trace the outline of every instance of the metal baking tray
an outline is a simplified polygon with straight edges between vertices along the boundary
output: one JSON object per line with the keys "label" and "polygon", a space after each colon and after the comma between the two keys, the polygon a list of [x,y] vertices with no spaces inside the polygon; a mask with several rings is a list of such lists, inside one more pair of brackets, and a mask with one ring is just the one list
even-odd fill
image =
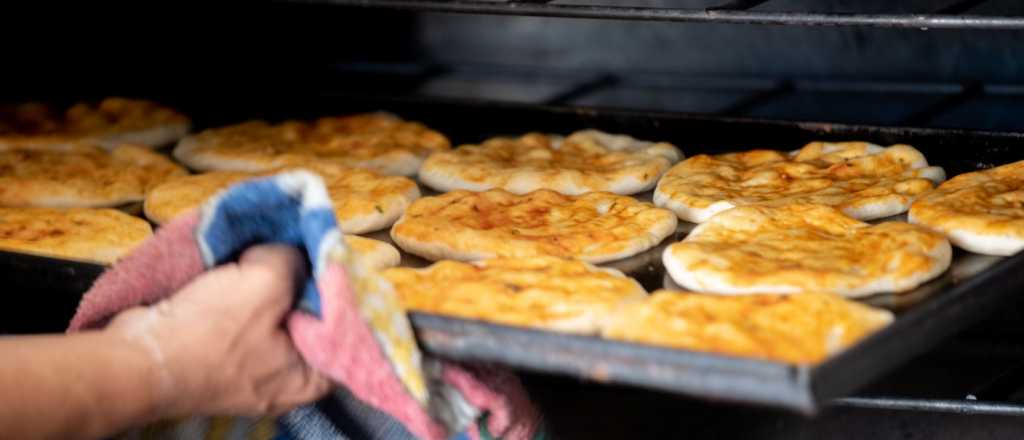
{"label": "metal baking tray", "polygon": [[[897,316],[894,323],[819,365],[801,366],[606,340],[591,336],[579,336],[421,313],[410,314],[422,348],[427,352],[454,359],[491,362],[526,370],[580,377],[595,382],[628,384],[715,400],[779,407],[811,415],[833,398],[844,396],[927,350],[991,312],[1002,303],[1013,299],[1024,286],[1024,254],[1006,258],[983,256],[956,250],[951,269],[912,292],[869,296],[864,302],[893,309]],[[931,164],[942,166],[951,175],[1024,159],[1024,135],[1009,133],[753,120],[680,114],[492,103],[347,96],[302,100],[286,107],[309,112],[291,117],[385,109],[425,123],[449,135],[455,143],[475,142],[496,135],[541,131],[564,133],[587,127],[628,134],[644,139],[674,142],[688,155],[758,148],[795,149],[812,140],[864,140],[881,144],[908,143],[923,151]],[[0,281],[8,290],[0,306],[0,333],[62,329],[82,293],[103,268],[97,265],[0,252]],[[693,225],[683,222],[675,235],[658,247],[634,257],[602,265],[619,269],[638,280],[649,291],[672,286],[659,260],[665,245],[683,238]],[[421,266],[429,263],[403,253],[403,266]],[[385,230],[367,236],[390,241]]]}

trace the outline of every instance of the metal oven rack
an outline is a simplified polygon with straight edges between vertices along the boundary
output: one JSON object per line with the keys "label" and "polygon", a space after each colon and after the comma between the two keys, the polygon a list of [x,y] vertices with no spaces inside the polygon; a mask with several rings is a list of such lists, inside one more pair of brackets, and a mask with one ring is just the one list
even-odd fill
{"label": "metal oven rack", "polygon": [[[1012,131],[1024,128],[1017,115],[1024,111],[1024,87],[975,81],[914,83],[895,81],[876,81],[681,77],[660,71],[638,75],[614,72],[585,73],[576,71],[546,70],[539,71],[507,66],[472,65],[360,63],[337,67],[333,73],[343,79],[327,89],[346,95],[487,99],[496,101],[615,109],[658,110],[715,115],[725,117],[745,117],[805,121],[860,123],[874,125],[983,129],[995,131]],[[869,108],[866,102],[875,102],[880,104]],[[359,85],[360,91],[346,84]]]}
{"label": "metal oven rack", "polygon": [[687,8],[632,6],[617,6],[616,4],[632,2],[596,1],[523,0],[493,1],[453,0],[306,0],[315,3],[329,3],[338,5],[434,12],[577,18],[680,22],[818,26],[868,26],[931,29],[1024,29],[1024,17],[1017,16],[970,14],[982,9],[987,0],[958,0],[939,3],[938,7],[914,11],[901,10],[896,1],[880,11],[813,11],[813,4],[804,11],[795,11],[793,5],[774,8],[771,0],[733,0],[712,2],[694,1],[686,2]]}

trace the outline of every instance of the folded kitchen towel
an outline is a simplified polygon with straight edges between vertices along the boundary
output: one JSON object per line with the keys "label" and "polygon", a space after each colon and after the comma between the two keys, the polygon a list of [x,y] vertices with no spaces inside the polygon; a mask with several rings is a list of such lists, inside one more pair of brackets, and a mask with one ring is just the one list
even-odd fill
{"label": "folded kitchen towel", "polygon": [[416,345],[410,324],[389,283],[359,261],[342,240],[325,187],[317,176],[300,170],[238,184],[211,200],[200,210],[172,221],[126,258],[104,273],[84,296],[68,331],[101,327],[116,313],[131,306],[151,304],[174,293],[204,271],[231,260],[247,247],[261,243],[287,243],[306,250],[312,273],[286,323],[293,342],[305,360],[339,385],[336,391],[318,403],[297,409],[279,419],[280,438],[309,439],[417,439],[478,438],[528,439],[540,437],[539,418],[514,374],[487,366],[463,365],[422,356]]}

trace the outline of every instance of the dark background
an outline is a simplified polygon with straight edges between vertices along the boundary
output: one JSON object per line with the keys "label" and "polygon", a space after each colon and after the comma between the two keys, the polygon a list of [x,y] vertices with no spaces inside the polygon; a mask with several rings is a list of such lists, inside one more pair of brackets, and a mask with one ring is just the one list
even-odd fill
{"label": "dark background", "polygon": [[[0,94],[5,101],[33,98],[65,100],[118,94],[149,97],[227,117],[229,107],[246,110],[231,117],[294,115],[267,103],[279,96],[294,98],[348,93],[403,94],[526,102],[558,101],[575,105],[626,107],[769,118],[1008,130],[1022,129],[1018,116],[1024,107],[1024,33],[1017,31],[892,29],[863,27],[818,27],[638,22],[603,20],[418,13],[340,7],[331,5],[256,2],[203,5],[158,2],[127,6],[33,8],[27,11],[7,11],[6,44]],[[811,1],[775,0],[753,10],[837,12],[929,12],[955,1]],[[1024,14],[1024,1],[990,0],[969,12],[978,14]],[[603,1],[612,4],[706,7],[715,1]],[[566,91],[588,80],[600,84],[593,92],[561,99]],[[603,3],[563,0],[567,3]]]}

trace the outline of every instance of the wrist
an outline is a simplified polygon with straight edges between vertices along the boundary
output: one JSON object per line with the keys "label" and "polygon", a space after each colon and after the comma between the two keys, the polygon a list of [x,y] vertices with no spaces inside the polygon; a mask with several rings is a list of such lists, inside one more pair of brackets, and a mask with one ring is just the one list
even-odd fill
{"label": "wrist", "polygon": [[187,415],[188,411],[178,403],[174,392],[176,384],[168,368],[166,356],[149,328],[136,328],[127,333],[122,329],[102,331],[110,346],[118,347],[126,353],[126,361],[132,367],[129,371],[137,372],[138,376],[132,384],[140,389],[134,394],[140,398],[138,419],[147,422]]}

